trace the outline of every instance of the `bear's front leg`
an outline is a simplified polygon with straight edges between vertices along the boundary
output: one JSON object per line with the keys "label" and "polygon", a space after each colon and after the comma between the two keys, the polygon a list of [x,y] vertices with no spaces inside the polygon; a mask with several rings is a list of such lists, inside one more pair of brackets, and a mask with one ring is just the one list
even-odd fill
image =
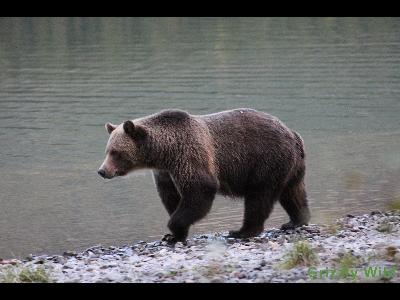
{"label": "bear's front leg", "polygon": [[182,199],[176,210],[172,215],[168,223],[168,227],[173,235],[171,236],[165,237],[168,242],[173,244],[179,241],[184,243],[188,235],[190,226],[204,217],[210,211],[217,189],[216,182],[210,179],[206,180],[204,179],[197,182],[192,182],[181,187],[182,195]]}
{"label": "bear's front leg", "polygon": [[181,197],[168,171],[156,170],[158,171],[153,171],[153,173],[158,193],[167,211],[170,216],[174,213],[178,206],[180,201],[181,201]]}

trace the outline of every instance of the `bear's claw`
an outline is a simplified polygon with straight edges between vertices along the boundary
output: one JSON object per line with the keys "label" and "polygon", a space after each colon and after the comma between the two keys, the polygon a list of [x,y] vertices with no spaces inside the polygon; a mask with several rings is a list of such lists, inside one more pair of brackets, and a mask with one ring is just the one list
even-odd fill
{"label": "bear's claw", "polygon": [[280,229],[284,231],[291,230],[293,230],[297,228],[297,227],[301,227],[303,225],[307,225],[306,223],[302,223],[296,224],[290,221],[290,222],[283,224]]}
{"label": "bear's claw", "polygon": [[247,232],[242,231],[238,230],[239,231],[229,231],[228,238],[232,238],[243,239],[253,237],[258,235],[258,234]]}
{"label": "bear's claw", "polygon": [[171,234],[168,234],[164,235],[164,236],[161,241],[164,241],[168,243],[169,244],[175,244],[177,241],[175,237]]}
{"label": "bear's claw", "polygon": [[161,241],[167,242],[168,245],[174,245],[178,242],[182,242],[183,245],[187,245],[186,240],[181,240],[177,239],[174,235],[170,234],[166,234],[166,236],[165,234]]}

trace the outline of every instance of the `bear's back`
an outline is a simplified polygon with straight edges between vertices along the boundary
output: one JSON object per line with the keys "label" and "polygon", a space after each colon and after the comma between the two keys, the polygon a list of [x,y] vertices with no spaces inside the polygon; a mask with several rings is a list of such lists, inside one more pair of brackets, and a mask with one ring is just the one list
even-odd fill
{"label": "bear's back", "polygon": [[294,147],[296,140],[294,135],[290,129],[277,118],[269,114],[252,109],[242,108],[208,115],[198,116],[206,123],[213,141],[215,160],[217,167],[222,193],[229,194],[240,195],[247,184],[260,174],[264,173],[273,172],[277,169],[281,169],[283,178],[294,163],[295,158]]}
{"label": "bear's back", "polygon": [[212,114],[200,116],[199,117],[203,119],[207,125],[208,129],[216,136],[225,136],[230,137],[230,142],[237,138],[236,142],[242,141],[253,142],[263,142],[267,139],[276,141],[282,138],[293,138],[293,135],[290,129],[277,118],[267,113],[247,108],[240,108]]}

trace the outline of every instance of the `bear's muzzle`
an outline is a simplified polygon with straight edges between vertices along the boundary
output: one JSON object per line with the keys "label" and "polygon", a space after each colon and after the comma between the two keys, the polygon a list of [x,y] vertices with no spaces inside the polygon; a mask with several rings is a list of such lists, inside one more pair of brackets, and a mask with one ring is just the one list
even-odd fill
{"label": "bear's muzzle", "polygon": [[98,173],[101,177],[106,178],[106,174],[105,170],[101,169],[100,170],[99,168]]}

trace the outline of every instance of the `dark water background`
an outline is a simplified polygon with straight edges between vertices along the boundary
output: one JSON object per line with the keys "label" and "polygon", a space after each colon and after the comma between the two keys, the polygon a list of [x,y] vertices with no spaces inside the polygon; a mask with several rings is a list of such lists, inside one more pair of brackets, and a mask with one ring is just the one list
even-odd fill
{"label": "dark water background", "polygon": [[[104,129],[104,122],[117,123],[156,112],[165,108],[181,108],[195,114],[204,114],[237,107],[250,107],[274,114],[303,135],[307,151],[307,185],[314,224],[348,213],[360,213],[383,208],[400,195],[400,19],[275,18],[223,19],[214,18],[162,19],[155,18],[137,19],[74,18],[2,19],[0,24],[0,257],[18,257],[33,253],[59,253],[67,249],[80,250],[95,244],[114,245],[157,239],[167,232],[166,225],[168,217],[158,197],[149,171],[140,172],[123,179],[105,181],[95,174],[104,157],[104,149],[108,136]],[[242,220],[243,202],[217,197],[210,216],[192,228],[192,233],[219,231],[238,228]],[[278,204],[265,226],[278,226],[288,218]]]}

